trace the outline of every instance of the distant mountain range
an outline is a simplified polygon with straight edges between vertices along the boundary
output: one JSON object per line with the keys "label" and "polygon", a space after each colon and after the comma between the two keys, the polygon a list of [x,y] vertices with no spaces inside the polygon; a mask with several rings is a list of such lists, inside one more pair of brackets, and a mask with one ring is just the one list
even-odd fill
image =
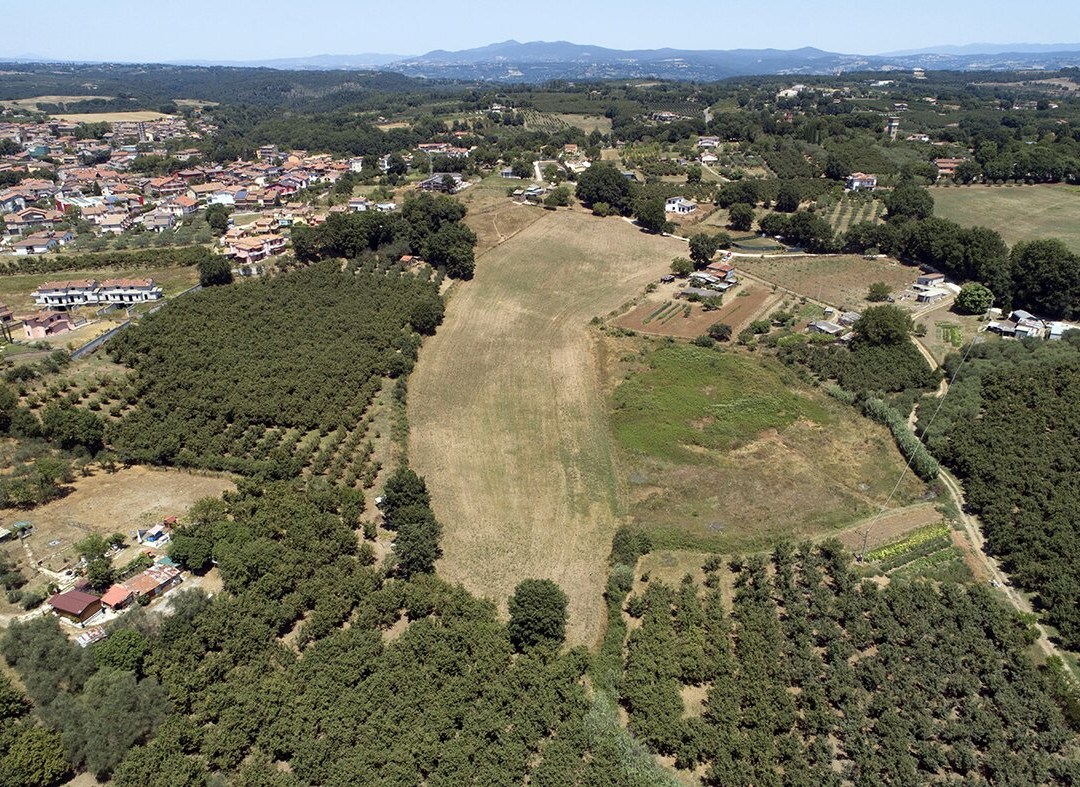
{"label": "distant mountain range", "polygon": [[[477,48],[456,51],[436,50],[419,56],[372,53],[349,55],[323,55],[243,61],[197,60],[173,61],[171,65],[261,67],[285,70],[385,70],[417,78],[522,82],[542,82],[555,79],[575,80],[645,78],[708,81],[734,76],[780,74],[803,75],[836,73],[855,70],[884,71],[918,68],[941,70],[994,70],[1055,69],[1080,65],[1080,44],[991,44],[951,45],[873,55],[836,53],[810,47],[791,50],[767,49],[696,50],[673,49],[623,50],[565,42],[519,42],[511,40]],[[9,60],[57,62],[44,57],[26,56]]]}
{"label": "distant mountain range", "polygon": [[916,68],[958,70],[982,70],[1055,69],[1068,66],[1080,66],[1080,44],[1048,46],[1036,45],[975,45],[964,47],[935,47],[935,51],[869,55],[830,52],[811,47],[792,50],[762,49],[706,50],[657,49],[653,50],[619,50],[564,42],[505,42],[454,52],[440,50],[386,64],[383,68],[416,77],[531,82],[561,79],[658,78],[704,81],[753,74],[823,74],[857,70],[900,70]]}

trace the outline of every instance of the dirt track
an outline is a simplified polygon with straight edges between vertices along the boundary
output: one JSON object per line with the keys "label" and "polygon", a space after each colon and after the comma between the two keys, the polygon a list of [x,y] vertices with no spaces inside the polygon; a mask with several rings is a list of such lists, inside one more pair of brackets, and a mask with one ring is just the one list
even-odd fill
{"label": "dirt track", "polygon": [[606,558],[618,519],[618,498],[606,412],[589,320],[607,313],[643,290],[645,284],[662,274],[686,246],[677,240],[646,235],[623,222],[566,211],[548,214],[479,259],[475,279],[460,286],[451,297],[444,324],[424,346],[409,391],[410,453],[415,469],[427,478],[436,514],[445,526],[439,574],[499,603],[501,608],[521,578],[544,577],[557,581],[570,598],[569,643],[594,644],[602,629]]}

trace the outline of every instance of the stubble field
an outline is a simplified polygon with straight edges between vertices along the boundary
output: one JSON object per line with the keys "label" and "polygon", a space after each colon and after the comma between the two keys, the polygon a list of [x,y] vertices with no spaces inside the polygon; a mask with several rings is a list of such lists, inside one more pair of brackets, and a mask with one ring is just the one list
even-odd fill
{"label": "stubble field", "polygon": [[686,248],[678,240],[646,235],[618,219],[599,219],[577,212],[549,213],[479,258],[475,280],[460,287],[451,297],[443,326],[424,346],[409,385],[410,455],[416,470],[427,477],[435,511],[445,528],[440,574],[502,605],[521,579],[541,576],[558,581],[570,598],[569,643],[594,644],[602,628],[606,559],[620,512],[611,438],[597,363],[598,341],[587,325],[592,317],[609,313],[666,270],[671,259]]}
{"label": "stubble field", "polygon": [[963,226],[985,226],[998,231],[1007,243],[1048,238],[1061,238],[1073,252],[1080,253],[1080,223],[1076,220],[1080,212],[1080,187],[1055,184],[1041,184],[1028,186],[976,186],[937,188],[931,190],[935,203],[935,215],[955,221]]}

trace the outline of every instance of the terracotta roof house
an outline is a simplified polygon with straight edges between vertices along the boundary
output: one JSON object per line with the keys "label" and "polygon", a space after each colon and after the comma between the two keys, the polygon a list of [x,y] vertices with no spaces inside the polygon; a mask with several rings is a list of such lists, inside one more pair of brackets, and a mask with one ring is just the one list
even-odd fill
{"label": "terracotta roof house", "polygon": [[121,584],[132,593],[138,598],[145,596],[152,598],[162,594],[182,581],[180,570],[173,566],[159,564],[147,569]]}
{"label": "terracotta roof house", "polygon": [[133,592],[127,588],[121,585],[112,585],[101,598],[102,604],[110,609],[117,610],[125,608],[132,603],[134,599]]}

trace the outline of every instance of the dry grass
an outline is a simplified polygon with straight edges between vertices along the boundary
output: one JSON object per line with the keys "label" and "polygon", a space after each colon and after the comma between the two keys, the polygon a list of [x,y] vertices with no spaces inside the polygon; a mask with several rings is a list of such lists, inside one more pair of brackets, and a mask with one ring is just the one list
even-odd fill
{"label": "dry grass", "polygon": [[793,293],[838,307],[859,310],[871,305],[865,298],[871,283],[883,281],[898,293],[914,282],[917,276],[915,269],[892,260],[882,259],[868,260],[856,255],[838,255],[834,256],[760,257],[739,257],[734,261],[737,267]]}
{"label": "dry grass", "polygon": [[465,222],[477,235],[477,257],[502,243],[540,218],[547,212],[538,206],[516,204],[506,193],[508,188],[518,188],[529,182],[515,179],[505,179],[496,175],[488,178],[480,183],[465,190],[457,197],[469,208]]}
{"label": "dry grass", "polygon": [[588,330],[589,318],[610,312],[664,272],[672,257],[686,249],[678,240],[646,235],[619,219],[599,219],[576,211],[549,213],[479,259],[475,280],[460,286],[450,299],[444,324],[424,346],[409,387],[410,453],[414,467],[427,478],[436,514],[445,526],[440,574],[502,604],[520,580],[530,577],[549,577],[560,584],[570,597],[569,641],[573,644],[596,643],[603,624],[602,592],[606,579],[606,557],[618,520],[620,492],[617,488],[611,440],[597,367],[595,334]]}
{"label": "dry grass", "polygon": [[[878,512],[899,477],[905,464],[888,432],[817,390],[799,384],[789,370],[773,361],[743,353],[715,354],[717,382],[700,388],[700,368],[688,362],[682,377],[672,371],[664,388],[652,387],[651,354],[664,345],[651,339],[612,339],[607,358],[614,359],[605,369],[610,392],[627,379],[634,394],[629,415],[619,421],[618,469],[628,491],[630,523],[648,532],[659,549],[705,549],[723,553],[764,550],[781,538],[798,540],[836,533]],[[908,473],[892,504],[897,507],[914,502],[925,486]],[[731,422],[740,436],[739,444],[729,448],[707,438]],[[656,441],[668,433],[682,435],[682,445],[664,447]],[[749,430],[754,423],[768,423],[770,417],[780,425],[755,434]],[[748,378],[747,363],[758,369]],[[780,393],[771,399],[762,389]],[[753,386],[738,383],[743,378],[753,381]],[[768,407],[778,408],[774,417]]]}
{"label": "dry grass", "polygon": [[570,125],[581,129],[587,133],[597,130],[602,134],[609,134],[612,129],[612,119],[599,115],[557,114],[555,117]]}
{"label": "dry grass", "polygon": [[53,115],[54,119],[77,123],[88,123],[105,122],[109,123],[124,122],[143,122],[164,119],[172,116],[154,111],[121,111],[117,112],[87,113],[81,114],[65,114]]}
{"label": "dry grass", "polygon": [[1073,252],[1080,253],[1080,223],[1076,220],[1080,212],[1080,186],[1042,184],[1037,185],[1008,187],[975,186],[938,188],[931,189],[935,202],[935,215],[952,220],[966,226],[982,226],[994,229],[1011,245],[1017,242],[1048,238],[1061,238]]}

